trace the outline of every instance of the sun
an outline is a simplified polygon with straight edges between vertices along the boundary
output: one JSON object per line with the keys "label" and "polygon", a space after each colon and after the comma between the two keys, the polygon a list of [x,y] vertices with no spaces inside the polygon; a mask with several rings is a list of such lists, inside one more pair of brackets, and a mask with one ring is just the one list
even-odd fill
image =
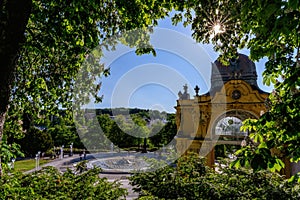
{"label": "sun", "polygon": [[207,24],[208,32],[210,36],[210,39],[212,39],[216,37],[217,36],[221,37],[224,39],[225,39],[225,35],[227,35],[227,30],[232,28],[231,27],[234,25],[234,22],[233,22],[229,12],[225,13],[224,9],[216,8],[218,9],[216,9],[212,11],[206,10],[202,10],[206,16],[207,20]]}
{"label": "sun", "polygon": [[227,30],[224,29],[226,28],[222,26],[223,25],[218,22],[217,22],[212,26],[212,30],[214,34],[215,35],[223,33]]}

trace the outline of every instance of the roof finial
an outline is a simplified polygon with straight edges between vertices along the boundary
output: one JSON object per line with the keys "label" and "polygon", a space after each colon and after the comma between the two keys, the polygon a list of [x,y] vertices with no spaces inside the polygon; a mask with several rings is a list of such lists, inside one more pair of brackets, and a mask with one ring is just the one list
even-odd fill
{"label": "roof finial", "polygon": [[198,96],[199,96],[200,87],[199,89],[198,85],[197,84],[195,88],[194,89],[197,97]]}

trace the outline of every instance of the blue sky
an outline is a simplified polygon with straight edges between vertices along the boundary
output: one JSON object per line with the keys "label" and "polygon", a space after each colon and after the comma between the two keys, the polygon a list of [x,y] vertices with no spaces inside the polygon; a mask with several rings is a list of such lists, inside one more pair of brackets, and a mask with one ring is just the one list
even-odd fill
{"label": "blue sky", "polygon": [[[102,61],[111,68],[111,76],[102,79],[102,87],[100,93],[104,95],[103,102],[93,106],[99,108],[126,107],[136,108],[153,109],[174,113],[178,91],[183,90],[183,85],[188,84],[191,97],[195,95],[193,88],[197,85],[200,87],[200,95],[209,91],[210,83],[211,63],[215,61],[219,54],[213,50],[212,45],[206,44],[197,44],[191,37],[190,27],[184,28],[181,23],[176,26],[172,26],[171,20],[167,18],[168,19],[160,20],[158,28],[154,32],[151,38],[151,42],[156,50],[156,58],[152,55],[143,55],[139,56],[135,55],[134,50],[119,44],[116,51],[112,52],[105,52]],[[264,69],[264,64],[267,60],[263,59],[259,62],[255,62],[258,75],[258,84],[261,89],[268,92],[272,91],[272,86],[268,87],[262,84],[262,79],[261,75]],[[239,52],[249,56],[249,51],[245,49]]]}

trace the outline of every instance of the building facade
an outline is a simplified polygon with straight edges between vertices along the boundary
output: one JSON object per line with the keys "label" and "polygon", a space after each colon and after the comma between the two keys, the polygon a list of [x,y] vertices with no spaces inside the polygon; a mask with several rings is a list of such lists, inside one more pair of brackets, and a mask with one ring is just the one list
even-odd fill
{"label": "building facade", "polygon": [[207,157],[207,166],[213,166],[215,161],[215,156],[214,149],[216,144],[225,144],[240,145],[242,141],[248,134],[240,131],[241,122],[246,119],[251,118],[259,118],[261,114],[267,110],[265,102],[269,94],[258,88],[257,81],[257,74],[255,64],[245,55],[239,54],[238,58],[230,60],[230,66],[225,66],[216,60],[212,65],[211,87],[208,93],[200,95],[201,90],[197,85],[194,89],[196,94],[192,97],[188,93],[187,85],[184,86],[184,90],[178,93],[179,98],[176,107],[176,122],[178,130],[176,138],[176,149],[179,154],[185,154],[190,151],[198,153],[202,156]]}

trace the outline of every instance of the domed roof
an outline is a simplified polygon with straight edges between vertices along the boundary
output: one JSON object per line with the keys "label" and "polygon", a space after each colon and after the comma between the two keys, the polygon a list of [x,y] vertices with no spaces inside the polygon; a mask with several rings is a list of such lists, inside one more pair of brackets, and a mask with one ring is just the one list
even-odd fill
{"label": "domed roof", "polygon": [[253,61],[250,60],[249,57],[243,54],[239,54],[238,59],[231,59],[230,62],[229,66],[226,66],[222,65],[217,59],[212,65],[211,84],[211,88],[210,93],[215,93],[215,91],[220,90],[223,85],[228,81],[236,79],[237,80],[242,80],[246,82],[256,89],[258,89],[257,80],[257,76],[256,67]]}

